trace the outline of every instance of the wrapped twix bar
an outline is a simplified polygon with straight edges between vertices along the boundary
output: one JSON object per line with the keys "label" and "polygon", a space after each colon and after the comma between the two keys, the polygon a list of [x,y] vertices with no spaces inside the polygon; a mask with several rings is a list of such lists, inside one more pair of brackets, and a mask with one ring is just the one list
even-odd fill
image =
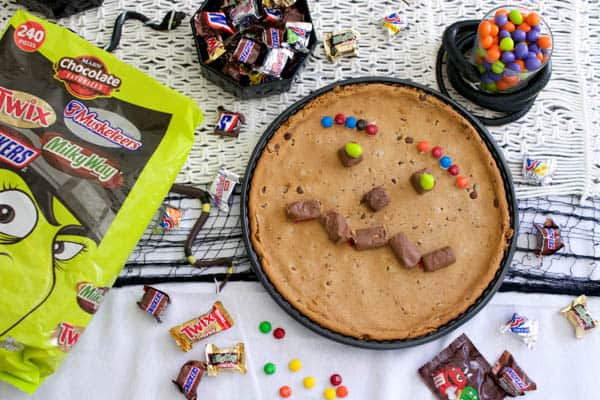
{"label": "wrapped twix bar", "polygon": [[191,351],[193,343],[212,335],[231,328],[235,323],[221,302],[217,300],[209,312],[175,327],[171,328],[169,332],[174,338],[177,344],[184,352]]}
{"label": "wrapped twix bar", "polygon": [[220,371],[236,371],[242,374],[246,374],[245,357],[245,350],[244,343],[237,343],[234,347],[226,348],[219,348],[213,344],[207,344],[205,349],[207,368],[208,376],[217,376]]}

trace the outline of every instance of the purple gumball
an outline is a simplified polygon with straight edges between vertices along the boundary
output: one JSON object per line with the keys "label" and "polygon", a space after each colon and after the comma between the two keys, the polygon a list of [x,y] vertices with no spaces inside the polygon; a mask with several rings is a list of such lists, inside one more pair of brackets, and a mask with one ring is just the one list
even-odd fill
{"label": "purple gumball", "polygon": [[536,43],[540,35],[540,32],[532,29],[527,34],[527,40],[531,43]]}
{"label": "purple gumball", "polygon": [[501,78],[502,80],[502,74],[498,74],[491,71],[488,72],[490,78],[495,82],[500,80]]}
{"label": "purple gumball", "polygon": [[531,27],[531,31],[535,31],[539,33],[537,34],[541,33],[541,27],[539,24]]}
{"label": "purple gumball", "polygon": [[499,38],[500,40],[506,37],[511,37],[511,33],[509,31],[505,30],[501,30],[499,33]]}
{"label": "purple gumball", "polygon": [[528,45],[529,52],[533,52],[537,54],[540,50],[537,44],[533,43],[532,43]]}
{"label": "purple gumball", "polygon": [[489,73],[486,73],[481,76],[481,82],[487,84],[494,82],[494,81],[489,75]]}
{"label": "purple gumball", "polygon": [[508,18],[506,14],[498,14],[497,16],[496,14],[495,20],[496,24],[501,28],[508,22]]}
{"label": "purple gumball", "polygon": [[508,64],[505,69],[505,72],[509,72],[507,70],[513,71],[517,73],[520,73],[521,71],[521,66],[518,64],[513,62],[513,63]]}
{"label": "purple gumball", "polygon": [[517,29],[516,30],[512,32],[512,37],[515,43],[520,42],[522,42],[526,40],[526,34],[523,30]]}
{"label": "purple gumball", "polygon": [[523,59],[527,57],[529,51],[528,46],[524,43],[518,43],[515,48],[514,53],[516,58],[519,59]]}
{"label": "purple gumball", "polygon": [[484,59],[483,61],[482,59],[482,65],[485,69],[489,71],[490,69],[491,71],[491,64],[489,63]]}
{"label": "purple gumball", "polygon": [[537,53],[532,51],[529,51],[527,57],[526,55],[525,59],[533,58],[537,58]]}
{"label": "purple gumball", "polygon": [[525,66],[527,70],[532,71],[536,70],[541,67],[541,62],[537,57],[533,57],[529,56],[525,61]]}
{"label": "purple gumball", "polygon": [[506,51],[502,53],[501,57],[501,61],[505,63],[506,64],[511,63],[515,61],[515,56],[513,52],[511,51]]}

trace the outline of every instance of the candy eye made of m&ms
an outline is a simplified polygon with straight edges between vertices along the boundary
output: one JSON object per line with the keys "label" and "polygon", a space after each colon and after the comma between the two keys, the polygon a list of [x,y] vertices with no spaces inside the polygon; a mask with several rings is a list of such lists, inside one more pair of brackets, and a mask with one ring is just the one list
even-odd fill
{"label": "candy eye made of m&ms", "polygon": [[15,243],[29,235],[33,230],[37,223],[38,217],[38,213],[37,209],[29,195],[19,190],[13,189],[0,192],[0,236],[6,244]]}

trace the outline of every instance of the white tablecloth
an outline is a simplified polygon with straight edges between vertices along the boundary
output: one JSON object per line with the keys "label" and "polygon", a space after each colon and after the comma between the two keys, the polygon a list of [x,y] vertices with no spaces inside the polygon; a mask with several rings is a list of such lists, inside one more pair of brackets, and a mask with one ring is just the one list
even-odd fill
{"label": "white tablecloth", "polygon": [[[514,293],[499,293],[476,317],[444,338],[418,347],[402,350],[380,351],[359,349],[325,339],[302,326],[283,312],[258,283],[229,283],[219,297],[235,319],[234,328],[200,342],[187,354],[179,350],[168,333],[170,327],[205,312],[217,298],[213,284],[174,284],[157,286],[171,295],[173,301],[163,324],[159,324],[135,305],[142,292],[142,287],[131,287],[112,290],[86,332],[56,374],[51,376],[31,398],[4,383],[0,383],[0,399],[122,400],[183,399],[170,380],[176,377],[182,364],[190,359],[204,359],[204,343],[226,346],[242,341],[246,344],[248,373],[243,376],[236,373],[203,378],[198,388],[198,399],[232,399],[255,400],[278,399],[278,387],[289,384],[293,391],[292,399],[321,399],[331,373],[340,373],[350,393],[347,399],[405,399],[426,400],[435,399],[417,374],[417,369],[464,331],[492,364],[504,349],[508,349],[540,388],[526,396],[528,400],[572,399],[589,400],[600,398],[595,385],[600,364],[600,328],[580,340],[575,339],[572,327],[558,310],[570,302],[571,297]],[[541,330],[537,346],[531,351],[516,337],[499,333],[499,326],[510,317],[514,310],[540,320]],[[263,320],[270,320],[274,327],[281,326],[287,331],[286,337],[280,341],[259,332],[258,325]],[[293,358],[299,358],[303,363],[302,371],[291,373],[286,364]],[[302,378],[311,374],[318,382],[312,390],[303,389]],[[275,375],[267,376],[261,370],[268,361],[275,363],[278,369]],[[589,299],[590,310],[600,316],[600,298]]]}

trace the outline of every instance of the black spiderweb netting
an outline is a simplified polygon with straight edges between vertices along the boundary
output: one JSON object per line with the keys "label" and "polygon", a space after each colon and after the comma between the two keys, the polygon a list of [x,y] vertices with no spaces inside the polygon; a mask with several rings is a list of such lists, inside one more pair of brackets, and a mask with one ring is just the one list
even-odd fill
{"label": "black spiderweb netting", "polygon": [[[600,200],[589,200],[582,203],[575,196],[537,198],[519,201],[519,212],[520,226],[518,234],[517,250],[501,290],[531,291],[552,293],[600,295],[600,270],[596,267],[600,259]],[[191,227],[200,213],[200,201],[171,195],[164,203],[184,210],[184,216],[179,227],[170,232],[156,232],[149,228],[131,255],[115,286],[164,282],[204,281],[209,282],[224,280],[230,266],[199,268],[193,267],[185,262],[183,243]],[[256,280],[243,244],[240,216],[239,186],[229,214],[213,209],[210,217],[194,242],[193,253],[199,259],[233,257],[233,273],[229,280]],[[542,259],[535,256],[536,237],[533,222],[544,224],[545,216],[551,216],[560,227],[565,247],[554,255]]]}

